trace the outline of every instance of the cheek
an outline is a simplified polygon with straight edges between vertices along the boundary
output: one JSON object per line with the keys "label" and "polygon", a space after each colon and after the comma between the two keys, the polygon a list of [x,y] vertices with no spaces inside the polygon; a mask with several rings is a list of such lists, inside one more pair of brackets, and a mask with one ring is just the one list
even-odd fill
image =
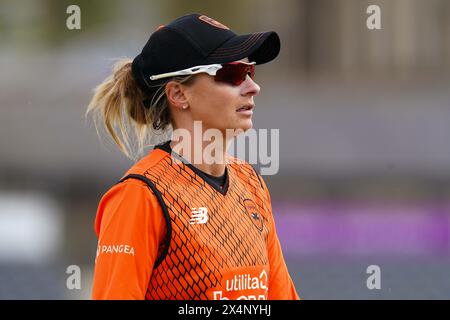
{"label": "cheek", "polygon": [[196,114],[201,115],[208,117],[214,117],[225,116],[225,115],[235,111],[235,106],[237,98],[239,94],[235,88],[224,85],[220,85],[214,84],[214,85],[199,91],[195,97],[195,101],[196,109],[195,107]]}

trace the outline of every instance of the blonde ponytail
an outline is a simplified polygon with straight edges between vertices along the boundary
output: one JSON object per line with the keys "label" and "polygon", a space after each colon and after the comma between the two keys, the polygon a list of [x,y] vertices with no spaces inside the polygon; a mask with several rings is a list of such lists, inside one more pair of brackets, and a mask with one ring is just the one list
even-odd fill
{"label": "blonde ponytail", "polygon": [[[92,111],[95,127],[100,138],[99,123],[102,123],[113,140],[122,152],[129,158],[136,162],[143,155],[146,138],[150,138],[149,135],[150,131],[154,134],[161,133],[168,133],[164,131],[171,126],[171,118],[169,105],[165,95],[165,84],[158,88],[148,108],[144,107],[143,100],[148,98],[138,86],[132,75],[131,66],[133,61],[127,58],[117,61],[113,68],[113,74],[106,79],[94,89],[94,95],[87,108],[85,115],[87,117]],[[133,141],[130,138],[129,131],[134,131],[137,145],[137,151],[133,151],[136,147],[132,145]],[[190,77],[171,79],[176,80],[182,83],[187,83]]]}

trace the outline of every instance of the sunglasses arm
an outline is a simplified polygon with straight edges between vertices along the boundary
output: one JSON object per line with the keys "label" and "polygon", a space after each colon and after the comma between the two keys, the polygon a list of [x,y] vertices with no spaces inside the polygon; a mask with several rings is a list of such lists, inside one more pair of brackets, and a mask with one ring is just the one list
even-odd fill
{"label": "sunglasses arm", "polygon": [[170,77],[184,75],[192,75],[200,73],[206,73],[212,76],[215,76],[217,71],[222,68],[222,65],[218,64],[213,64],[209,65],[197,66],[191,68],[185,69],[178,71],[166,73],[155,75],[150,76],[150,80],[158,80],[158,79]]}

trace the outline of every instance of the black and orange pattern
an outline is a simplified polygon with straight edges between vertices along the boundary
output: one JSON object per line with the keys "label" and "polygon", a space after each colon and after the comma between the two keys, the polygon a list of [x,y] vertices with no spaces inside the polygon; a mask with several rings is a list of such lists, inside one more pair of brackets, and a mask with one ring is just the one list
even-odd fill
{"label": "black and orange pattern", "polygon": [[[151,180],[162,196],[167,207],[171,219],[172,235],[166,257],[152,273],[148,290],[146,295],[146,299],[212,299],[207,293],[209,289],[219,286],[222,281],[222,274],[226,269],[253,266],[268,266],[268,260],[266,244],[268,232],[265,192],[253,168],[230,157],[227,165],[229,177],[229,186],[225,195],[214,189],[182,162],[174,160],[169,154],[159,151],[160,160],[156,165],[144,172],[144,176]],[[206,207],[208,211],[208,222],[204,224],[190,224],[192,208]],[[247,213],[245,202],[250,200],[254,202],[260,215],[261,230],[256,226],[252,216]]]}
{"label": "black and orange pattern", "polygon": [[95,226],[100,246],[111,245],[128,245],[136,254],[110,253],[97,255],[92,298],[97,299],[174,299],[178,300],[217,299],[299,299],[288,272],[276,232],[268,190],[263,180],[248,163],[231,157],[227,159],[226,179],[223,188],[209,181],[191,164],[180,161],[180,157],[165,150],[156,148],[127,171],[124,177],[103,196],[98,208]]}

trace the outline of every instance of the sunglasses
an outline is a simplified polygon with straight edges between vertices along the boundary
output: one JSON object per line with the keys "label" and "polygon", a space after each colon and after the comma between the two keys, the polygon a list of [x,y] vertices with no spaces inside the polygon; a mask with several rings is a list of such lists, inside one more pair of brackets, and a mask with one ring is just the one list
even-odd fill
{"label": "sunglasses", "polygon": [[175,76],[186,75],[192,75],[200,73],[206,73],[214,77],[215,81],[228,83],[234,86],[237,86],[244,82],[248,74],[252,80],[254,79],[255,67],[256,62],[252,62],[248,63],[240,61],[221,64],[216,64],[197,66],[182,70],[178,71],[155,75],[150,76],[150,80],[156,80]]}

